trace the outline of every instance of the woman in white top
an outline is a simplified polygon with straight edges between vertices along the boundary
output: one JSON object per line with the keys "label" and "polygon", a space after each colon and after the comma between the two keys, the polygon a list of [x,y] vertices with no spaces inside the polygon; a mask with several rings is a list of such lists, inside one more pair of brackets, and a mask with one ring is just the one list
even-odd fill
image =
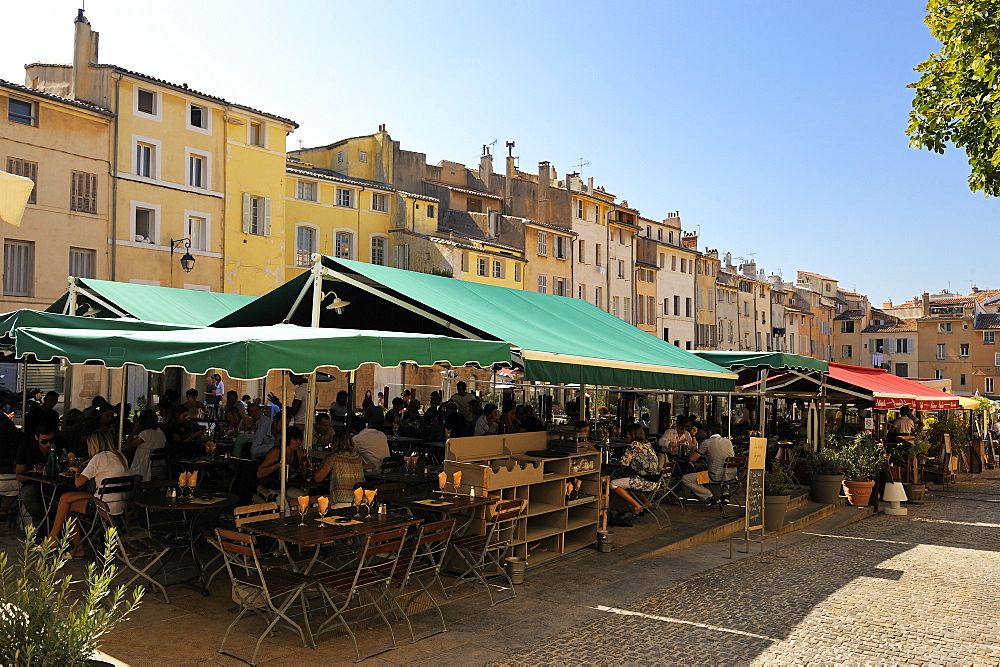
{"label": "woman in white top", "polygon": [[159,426],[156,414],[153,410],[147,409],[140,413],[134,433],[124,445],[125,450],[135,450],[133,461],[128,472],[133,475],[141,475],[144,481],[152,480],[150,456],[154,450],[166,447],[166,436]]}
{"label": "woman in white top", "polygon": [[[82,472],[76,467],[70,467],[70,471],[76,473],[75,483],[78,488],[88,483],[91,479],[95,480],[97,491],[93,493],[86,491],[67,491],[60,497],[57,511],[49,538],[50,544],[56,544],[66,518],[70,511],[87,514],[93,499],[98,497],[99,490],[105,478],[128,476],[128,466],[123,456],[114,449],[114,444],[107,434],[99,431],[90,435],[87,442],[90,461]],[[103,499],[108,504],[111,514],[119,514],[124,511],[127,498],[127,493],[107,494]],[[84,557],[81,534],[78,525],[73,523],[73,551],[62,554],[64,560]]]}

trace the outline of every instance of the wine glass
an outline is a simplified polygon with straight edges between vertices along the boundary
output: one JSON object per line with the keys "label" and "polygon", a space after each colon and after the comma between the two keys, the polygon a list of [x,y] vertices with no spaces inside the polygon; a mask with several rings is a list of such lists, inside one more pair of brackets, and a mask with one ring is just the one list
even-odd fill
{"label": "wine glass", "polygon": [[322,521],[326,516],[329,510],[329,504],[328,500],[324,501],[325,497],[321,497],[318,503],[318,511],[321,521],[320,523],[321,527],[325,527],[326,525],[325,521]]}
{"label": "wine glass", "polygon": [[300,515],[300,521],[299,526],[305,526],[306,524],[304,520],[305,515],[308,510],[308,503],[302,503],[298,503],[298,508]]}

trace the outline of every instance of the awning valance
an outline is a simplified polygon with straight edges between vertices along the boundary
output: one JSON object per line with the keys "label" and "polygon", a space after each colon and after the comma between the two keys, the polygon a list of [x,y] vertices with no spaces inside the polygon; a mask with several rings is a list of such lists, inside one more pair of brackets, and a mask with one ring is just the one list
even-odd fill
{"label": "awning valance", "polygon": [[959,397],[929,388],[917,382],[894,375],[883,369],[856,367],[829,363],[829,377],[834,380],[865,389],[873,395],[875,409],[881,410],[896,409],[906,405],[918,410],[956,409],[960,407]]}
{"label": "awning valance", "polygon": [[777,352],[745,352],[723,351],[695,351],[695,355],[731,370],[737,370],[741,368],[754,369],[791,369],[811,371],[827,372],[829,364],[825,361],[801,355]]}

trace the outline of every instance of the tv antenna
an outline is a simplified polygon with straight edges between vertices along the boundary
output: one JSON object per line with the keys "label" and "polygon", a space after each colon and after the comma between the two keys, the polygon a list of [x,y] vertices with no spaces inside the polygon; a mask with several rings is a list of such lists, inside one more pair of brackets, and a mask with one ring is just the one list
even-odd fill
{"label": "tv antenna", "polygon": [[578,163],[574,163],[573,167],[577,167],[577,172],[582,172],[583,167],[591,165],[591,162],[586,160],[581,157]]}
{"label": "tv antenna", "polygon": [[[493,150],[492,149],[496,146],[498,142],[498,138],[494,138],[492,141],[486,144],[483,144],[483,155],[492,154]],[[490,150],[488,152],[487,149],[489,146]]]}
{"label": "tv antenna", "polygon": [[299,148],[301,150],[303,146],[303,140],[299,139],[298,138]]}

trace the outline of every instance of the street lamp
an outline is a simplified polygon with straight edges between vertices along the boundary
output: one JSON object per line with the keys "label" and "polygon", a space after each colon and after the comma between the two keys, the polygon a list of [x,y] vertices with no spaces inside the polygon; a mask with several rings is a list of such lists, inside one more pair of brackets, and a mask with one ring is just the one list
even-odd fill
{"label": "street lamp", "polygon": [[196,260],[189,252],[191,244],[189,237],[175,240],[170,238],[170,244],[171,262],[175,250],[180,244],[184,244],[185,251],[184,255],[180,258],[180,263],[181,267],[185,272],[189,273],[193,270]]}

